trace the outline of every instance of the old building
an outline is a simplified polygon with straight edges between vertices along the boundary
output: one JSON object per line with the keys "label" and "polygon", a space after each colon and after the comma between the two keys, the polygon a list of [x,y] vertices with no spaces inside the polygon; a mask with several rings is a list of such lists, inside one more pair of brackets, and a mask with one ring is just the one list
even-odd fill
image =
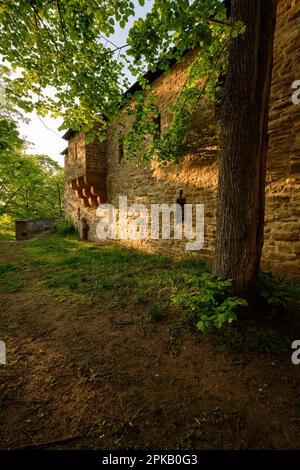
{"label": "old building", "polygon": [[[214,248],[216,195],[218,168],[218,150],[217,123],[215,106],[203,100],[193,120],[191,145],[186,147],[180,165],[171,164],[161,168],[153,161],[145,167],[138,167],[136,159],[126,160],[116,130],[120,121],[128,127],[129,123],[121,109],[119,117],[108,124],[107,139],[103,142],[95,141],[91,144],[86,144],[82,133],[67,132],[64,137],[69,143],[65,152],[66,188],[66,213],[90,240],[96,240],[96,209],[99,204],[109,202],[118,207],[120,194],[128,197],[128,205],[141,202],[147,206],[154,203],[174,204],[178,198],[180,189],[189,204],[202,203],[205,207],[205,217],[204,248],[198,252],[199,256],[211,257]],[[300,206],[299,189],[300,167],[300,106],[292,102],[292,83],[300,79],[300,2],[295,0],[280,0],[275,41],[274,64],[270,108],[269,132],[270,136],[267,173],[265,241],[263,253],[263,263],[272,269],[298,274],[300,247]],[[181,63],[173,65],[169,74],[153,75],[151,84],[157,93],[161,131],[168,127],[172,118],[171,109],[186,78],[187,66],[194,56],[191,50]],[[187,256],[183,240],[160,240],[125,240],[126,244],[149,251],[159,251],[172,256]],[[85,227],[81,226],[83,218]]]}

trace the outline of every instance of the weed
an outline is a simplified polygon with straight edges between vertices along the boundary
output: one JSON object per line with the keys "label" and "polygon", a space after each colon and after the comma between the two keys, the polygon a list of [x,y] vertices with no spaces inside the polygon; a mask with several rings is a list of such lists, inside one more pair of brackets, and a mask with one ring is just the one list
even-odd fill
{"label": "weed", "polygon": [[21,308],[20,309],[20,310],[14,313],[10,313],[10,315],[6,315],[2,314],[0,317],[0,332],[3,336],[4,335],[17,328],[21,323],[21,322],[25,320],[27,316],[25,311]]}
{"label": "weed", "polygon": [[58,383],[58,381],[56,377],[51,377],[53,376],[46,378],[45,381],[46,388],[50,388],[48,389],[55,387]]}
{"label": "weed", "polygon": [[171,357],[175,357],[179,356],[179,355],[181,351],[180,347],[179,346],[179,345],[172,343],[169,347],[169,351],[168,349],[169,354]]}
{"label": "weed", "polygon": [[193,257],[180,260],[176,262],[176,268],[180,270],[178,271],[186,270],[191,272],[192,273],[200,275],[206,272],[210,272],[211,268],[211,266],[208,262],[198,258],[197,256],[193,256]]}
{"label": "weed", "polygon": [[286,353],[290,348],[290,343],[287,337],[286,337],[278,330],[275,327],[255,324],[255,320],[251,321],[251,320],[240,325],[240,327],[231,327],[229,326],[219,332],[215,332],[214,335],[207,335],[207,339],[212,342],[218,344],[218,351],[229,353],[234,352],[246,352],[253,351],[271,354],[277,354]]}
{"label": "weed", "polygon": [[150,321],[160,321],[163,317],[163,313],[161,309],[158,305],[151,305],[148,310],[147,315],[147,319]]}
{"label": "weed", "polygon": [[136,294],[134,298],[135,301],[140,304],[146,304],[148,302],[148,298],[147,294],[143,292],[140,292]]}
{"label": "weed", "polygon": [[215,408],[207,412],[203,412],[200,417],[201,418],[197,418],[197,422],[201,427],[201,424],[215,425],[217,426],[225,424],[227,422],[228,418],[227,414],[222,410],[218,407]]}
{"label": "weed", "polygon": [[108,378],[112,377],[113,373],[112,372],[108,370],[104,370],[100,372],[98,371],[88,363],[84,361],[81,361],[78,365],[78,370],[80,378],[79,379],[79,383],[82,384],[86,384],[86,383],[90,384],[95,385]]}
{"label": "weed", "polygon": [[191,426],[184,430],[184,431],[180,437],[177,447],[181,450],[184,450],[189,451],[193,450],[195,441],[201,438],[202,432],[199,428],[198,430],[195,426]]}
{"label": "weed", "polygon": [[0,263],[0,276],[1,274],[0,283],[0,293],[14,293],[22,289],[25,283],[22,275],[17,273],[20,269],[18,265],[10,263]]}
{"label": "weed", "polygon": [[184,275],[183,280],[185,285],[172,296],[172,302],[176,305],[181,305],[190,310],[196,313],[198,321],[197,328],[203,332],[215,329],[221,329],[226,325],[236,321],[237,317],[236,312],[239,307],[243,306],[247,306],[246,300],[240,297],[232,296],[232,282],[229,280],[224,280],[208,273],[199,276],[191,275]]}
{"label": "weed", "polygon": [[257,290],[259,294],[266,302],[268,304],[272,306],[282,307],[284,309],[288,309],[288,300],[298,300],[300,297],[300,284],[296,280],[289,278],[282,278],[274,273],[268,272],[261,272],[257,284]]}

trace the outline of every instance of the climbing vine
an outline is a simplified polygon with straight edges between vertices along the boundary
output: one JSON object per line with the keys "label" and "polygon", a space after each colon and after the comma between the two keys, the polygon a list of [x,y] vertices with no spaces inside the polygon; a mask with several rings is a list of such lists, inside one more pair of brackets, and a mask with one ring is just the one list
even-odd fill
{"label": "climbing vine", "polygon": [[[208,27],[210,31],[210,45],[199,44],[198,53],[188,68],[186,80],[171,111],[172,117],[171,125],[159,133],[157,127],[157,118],[159,114],[159,109],[155,92],[145,78],[141,82],[141,90],[136,93],[134,105],[130,103],[127,108],[127,115],[135,115],[131,128],[125,135],[128,155],[139,155],[140,161],[144,163],[150,160],[155,156],[157,162],[163,165],[171,161],[179,163],[182,148],[185,143],[189,128],[189,119],[199,107],[201,98],[205,96],[209,101],[218,102],[222,97],[222,80],[226,69],[227,55],[227,46],[231,37],[235,37],[246,32],[243,23],[234,23],[228,22],[223,19],[211,21]],[[167,63],[163,61],[162,67],[167,69]],[[179,54],[176,50],[174,54]]]}

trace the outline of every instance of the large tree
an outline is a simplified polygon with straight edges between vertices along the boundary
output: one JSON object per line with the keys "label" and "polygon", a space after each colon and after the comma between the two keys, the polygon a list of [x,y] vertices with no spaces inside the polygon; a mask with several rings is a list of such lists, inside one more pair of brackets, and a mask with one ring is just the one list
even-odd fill
{"label": "large tree", "polygon": [[[41,114],[50,111],[64,116],[66,125],[76,129],[91,130],[95,121],[104,129],[107,121],[118,109],[127,82],[122,69],[127,65],[139,78],[147,68],[154,69],[158,61],[161,68],[167,68],[170,60],[180,60],[187,49],[198,47],[199,53],[190,70],[190,77],[174,111],[174,124],[151,149],[158,153],[162,162],[177,157],[190,113],[197,105],[204,91],[210,98],[221,93],[220,79],[226,74],[222,116],[221,148],[216,247],[213,271],[220,276],[233,279],[236,290],[249,297],[258,273],[263,238],[265,166],[267,147],[268,102],[270,90],[273,42],[276,12],[276,0],[192,0],[153,0],[152,9],[146,16],[135,21],[129,33],[127,44],[115,44],[108,35],[113,33],[118,22],[122,28],[134,13],[134,5],[131,0],[49,0],[2,0],[0,8],[1,35],[0,54],[22,75],[6,80],[8,94],[18,105],[30,111],[35,107]],[[144,131],[141,108],[145,105],[143,96],[138,102],[139,118],[134,128],[134,135]],[[195,85],[205,77],[206,81],[202,91]],[[154,114],[152,103],[148,103],[145,110]],[[44,91],[50,88],[56,91],[48,96]],[[141,81],[142,87],[147,88],[145,81]],[[143,6],[144,0],[138,0]]]}
{"label": "large tree", "polygon": [[234,21],[242,21],[246,26],[245,34],[230,41],[228,62],[221,116],[221,145],[215,254],[213,271],[221,277],[233,279],[236,290],[250,298],[259,272],[264,236],[265,182],[268,142],[268,116],[273,57],[273,49],[277,0],[232,0],[231,16]]}

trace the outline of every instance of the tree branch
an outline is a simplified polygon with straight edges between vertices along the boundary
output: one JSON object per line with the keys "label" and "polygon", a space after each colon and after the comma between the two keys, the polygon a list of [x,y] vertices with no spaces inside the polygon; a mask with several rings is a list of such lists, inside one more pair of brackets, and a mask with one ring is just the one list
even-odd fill
{"label": "tree branch", "polygon": [[56,3],[59,16],[60,23],[63,35],[66,40],[65,31],[65,25],[62,13],[61,8],[60,0],[56,0]]}
{"label": "tree branch", "polygon": [[39,14],[39,12],[36,8],[33,0],[30,3],[33,10],[36,16],[39,20],[45,30],[51,39],[53,43],[54,48],[55,48],[57,53],[59,54],[60,52],[59,48],[57,46],[55,39],[52,34],[48,27],[45,24]]}
{"label": "tree branch", "polygon": [[226,22],[218,20],[212,17],[208,17],[210,18],[206,19],[210,22],[220,25],[224,26],[228,26],[229,24],[229,22]]}

